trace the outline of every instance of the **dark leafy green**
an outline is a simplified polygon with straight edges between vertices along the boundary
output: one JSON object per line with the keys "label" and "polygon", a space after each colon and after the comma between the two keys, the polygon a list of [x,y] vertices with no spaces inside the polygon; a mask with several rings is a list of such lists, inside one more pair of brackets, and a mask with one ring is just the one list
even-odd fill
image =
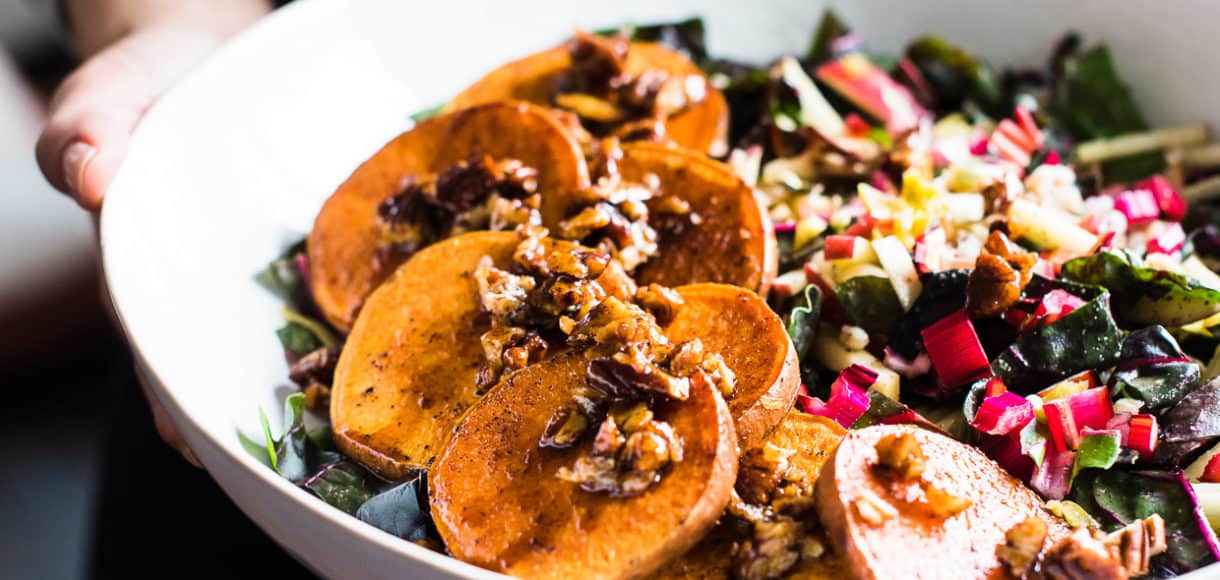
{"label": "dark leafy green", "polygon": [[1176,442],[1202,440],[1220,436],[1220,378],[1214,378],[1187,395],[1175,406],[1162,415],[1160,422],[1163,440],[1167,442]]}
{"label": "dark leafy green", "polygon": [[850,34],[850,30],[831,9],[827,9],[823,13],[805,59],[813,63],[819,63],[835,56],[833,46],[836,40]]}
{"label": "dark leafy green", "polygon": [[1192,278],[1175,273],[1156,270],[1144,266],[1139,258],[1126,252],[1106,251],[1094,255],[1074,259],[1063,265],[1062,274],[1066,279],[1105,287],[1113,294],[1115,314],[1124,327],[1138,327],[1151,324],[1178,326],[1201,320],[1220,311],[1220,290],[1205,285]]}
{"label": "dark leafy green", "polygon": [[1167,330],[1163,327],[1156,325],[1132,332],[1124,339],[1120,357],[1111,381],[1111,387],[1116,396],[1132,397],[1145,402],[1147,409],[1158,409],[1174,405],[1198,386],[1200,378],[1199,366],[1187,357]]}
{"label": "dark leafy green", "polygon": [[[1112,137],[1124,134],[1149,130],[1149,126],[1140,111],[1129,89],[1119,76],[1107,47],[1100,45],[1084,53],[1071,53],[1058,61],[1057,82],[1051,106],[1056,118],[1072,137],[1080,141]],[[1132,181],[1162,171],[1165,167],[1163,154],[1151,153],[1110,161],[1103,164],[1103,172],[1110,182]]]}
{"label": "dark leafy green", "polygon": [[872,336],[888,337],[893,334],[894,330],[904,313],[892,284],[888,278],[875,276],[859,276],[847,280],[835,287],[834,292],[837,299],[846,312],[852,323],[862,328]]}
{"label": "dark leafy green", "polygon": [[766,97],[771,83],[768,68],[722,59],[714,59],[703,63],[703,69],[714,86],[719,89],[724,96],[730,110],[729,143],[739,147],[749,145],[761,140],[759,128],[764,121]]}
{"label": "dark leafy green", "polygon": [[296,322],[289,322],[275,332],[281,344],[286,351],[298,357],[308,354],[324,346],[322,342],[310,328]]}
{"label": "dark leafy green", "polygon": [[1102,293],[1071,313],[1048,325],[1022,335],[990,363],[994,371],[1010,389],[1022,394],[1028,394],[1083,370],[1108,368],[1117,361],[1121,349],[1122,335],[1111,314],[1108,293]]}
{"label": "dark leafy green", "polygon": [[414,479],[395,486],[372,497],[359,506],[355,514],[359,519],[393,535],[411,541],[416,541],[437,536],[427,508],[426,478],[421,476]]}
{"label": "dark leafy green", "polygon": [[292,245],[255,276],[255,280],[266,289],[282,299],[295,309],[299,311],[308,311],[312,305],[307,283],[298,264],[298,257],[306,253],[306,240],[303,239]]}
{"label": "dark leafy green", "polygon": [[708,55],[706,47],[704,22],[701,18],[696,17],[678,21],[639,26],[635,25],[628,25],[621,28],[603,29],[595,32],[603,36],[615,34],[621,30],[625,32],[629,40],[660,43],[670,48],[683,53],[694,62],[699,63],[707,59]]}
{"label": "dark leafy green", "polygon": [[936,110],[943,113],[960,111],[965,101],[969,100],[986,112],[997,117],[1007,116],[1011,111],[1005,110],[1003,94],[994,73],[986,63],[978,61],[962,49],[937,36],[923,36],[907,46],[906,55],[918,69],[934,94]]}
{"label": "dark leafy green", "polygon": [[923,291],[899,324],[888,344],[889,348],[907,360],[914,360],[924,349],[921,331],[928,326],[964,306],[966,285],[969,275],[968,270],[949,270],[925,276],[923,280]]}
{"label": "dark leafy green", "polygon": [[353,462],[344,460],[321,467],[319,471],[300,484],[325,502],[351,515],[356,515],[359,508],[377,494],[381,482],[373,477],[365,468]]}
{"label": "dark leafy green", "polygon": [[1217,561],[1220,553],[1216,546],[1216,540],[1188,483],[1180,472],[1160,472],[1087,469],[1081,472],[1074,482],[1070,498],[1085,509],[1109,532],[1157,513],[1164,519],[1168,549],[1164,554],[1154,557],[1152,563],[1154,575],[1164,577],[1185,573]]}
{"label": "dark leafy green", "polygon": [[821,306],[821,290],[815,285],[811,284],[806,286],[795,302],[786,312],[784,319],[786,329],[800,360],[805,360],[813,344],[820,318]]}

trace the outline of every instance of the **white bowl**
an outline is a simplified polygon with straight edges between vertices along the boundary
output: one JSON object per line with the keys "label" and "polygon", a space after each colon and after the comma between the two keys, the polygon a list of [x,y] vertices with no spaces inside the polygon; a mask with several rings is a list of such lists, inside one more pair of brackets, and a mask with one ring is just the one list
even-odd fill
{"label": "white bowl", "polygon": [[[289,388],[275,330],[280,324],[277,300],[251,281],[255,271],[308,230],[323,199],[364,159],[408,125],[410,113],[442,101],[498,63],[559,42],[575,27],[591,28],[699,15],[706,17],[709,44],[713,53],[759,61],[806,49],[822,9],[821,2],[778,0],[766,3],[629,0],[596,3],[453,0],[426,3],[367,0],[304,0],[288,7],[234,40],[162,99],[148,114],[132,139],[129,157],[109,191],[101,228],[106,273],[123,326],[159,397],[192,449],[232,499],[271,536],[322,575],[335,578],[415,578],[493,575],[383,533],[315,499],[245,454],[235,432],[257,433],[257,408],[278,411]],[[1082,31],[1090,41],[1106,40],[1151,122],[1159,124],[1220,120],[1213,96],[1220,93],[1220,70],[1211,64],[1220,4],[1203,2],[974,3],[893,1],[841,3],[837,11],[876,49],[895,53],[918,33],[939,33],[997,64],[1041,65],[1056,38],[1069,27]]]}

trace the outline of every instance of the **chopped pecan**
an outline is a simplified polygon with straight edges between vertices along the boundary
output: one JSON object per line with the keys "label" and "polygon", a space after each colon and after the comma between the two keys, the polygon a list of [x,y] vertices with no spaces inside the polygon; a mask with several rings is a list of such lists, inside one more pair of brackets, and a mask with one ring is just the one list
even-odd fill
{"label": "chopped pecan", "polygon": [[541,446],[546,447],[565,448],[574,444],[582,437],[589,427],[588,417],[579,409],[565,408],[556,413],[550,420],[545,428]]}
{"label": "chopped pecan", "polygon": [[1091,579],[1105,580],[1110,579],[1125,580],[1128,576],[1118,560],[1112,556],[1107,547],[1086,528],[1079,528],[1069,536],[1062,539],[1045,552],[1038,567],[1030,574],[1030,578],[1052,580],[1078,580]]}
{"label": "chopped pecan", "polygon": [[329,386],[333,381],[333,377],[339,354],[338,349],[326,347],[322,347],[302,357],[292,364],[289,371],[289,379],[301,386],[306,386],[312,382],[319,382]]}
{"label": "chopped pecan", "polygon": [[677,308],[685,302],[678,292],[670,288],[654,283],[640,288],[635,292],[635,301],[654,316],[659,324],[668,324],[672,319]]}
{"label": "chopped pecan", "polygon": [[925,466],[925,458],[921,447],[915,437],[909,433],[904,432],[899,434],[893,434],[883,437],[876,445],[876,450],[878,457],[877,466],[890,472],[900,481],[907,481],[919,478],[923,473]]}
{"label": "chopped pecan", "polygon": [[1167,548],[1164,521],[1159,515],[1154,514],[1144,520],[1135,522],[1111,533],[1104,539],[1103,543],[1127,574],[1133,577],[1149,574],[1151,557],[1164,552]]}
{"label": "chopped pecan", "polygon": [[626,35],[620,34],[610,37],[602,37],[578,30],[568,44],[568,50],[571,60],[571,65],[564,77],[560,79],[560,93],[577,92],[601,94],[607,91],[626,74],[626,58],[630,47]]}
{"label": "chopped pecan", "polygon": [[537,283],[533,277],[525,275],[515,275],[495,267],[490,257],[484,255],[473,274],[478,288],[481,308],[496,317],[506,319],[512,317],[525,306],[526,301]]}
{"label": "chopped pecan", "polygon": [[1042,551],[1048,532],[1048,524],[1041,518],[1031,517],[1015,525],[1006,532],[1006,544],[997,547],[997,556],[1013,576],[1020,578],[1025,576]]}
{"label": "chopped pecan", "polygon": [[972,317],[990,317],[1000,315],[1014,304],[1020,297],[1022,291],[1032,278],[1033,268],[1037,261],[1037,256],[1022,249],[1009,241],[1001,231],[992,230],[984,246],[968,279],[966,307]]}

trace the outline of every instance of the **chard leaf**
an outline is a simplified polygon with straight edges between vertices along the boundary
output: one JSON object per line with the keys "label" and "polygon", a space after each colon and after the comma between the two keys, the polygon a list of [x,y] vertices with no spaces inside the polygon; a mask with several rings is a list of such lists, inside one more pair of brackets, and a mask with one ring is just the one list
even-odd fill
{"label": "chard leaf", "polygon": [[826,9],[823,13],[806,56],[806,60],[815,63],[827,60],[835,56],[834,45],[835,41],[849,34],[850,30],[831,9]]}
{"label": "chard leaf", "polygon": [[731,113],[729,121],[729,143],[738,147],[760,140],[757,131],[764,120],[767,93],[771,84],[770,75],[768,69],[734,61],[719,59],[714,59],[703,63],[702,67],[713,85],[724,95]]}
{"label": "chard leaf", "polygon": [[284,350],[298,357],[302,357],[323,347],[323,343],[314,333],[311,329],[297,322],[289,322],[275,332]]}
{"label": "chard leaf", "polygon": [[941,434],[947,434],[942,428],[913,410],[906,405],[887,396],[876,390],[870,389],[867,392],[869,399],[869,406],[865,413],[851,425],[850,429],[859,429],[879,424],[913,424]]}
{"label": "chard leaf", "polygon": [[357,518],[395,536],[411,541],[419,541],[436,535],[428,509],[426,487],[426,477],[421,475],[416,478],[398,485],[371,497],[358,508],[355,514]]}
{"label": "chard leaf", "polygon": [[276,469],[284,477],[292,482],[300,484],[306,479],[309,473],[307,462],[307,444],[308,440],[304,422],[304,395],[300,393],[294,393],[286,398],[284,404],[283,434],[280,438],[276,450]]}
{"label": "chard leaf", "polygon": [[991,366],[1011,390],[1023,394],[1028,394],[1083,370],[1111,367],[1120,355],[1122,336],[1111,314],[1108,293],[1101,293],[1079,308],[1049,325],[1028,332],[1022,335],[992,361]]}
{"label": "chard leaf", "polygon": [[1217,549],[1214,535],[1204,516],[1190,485],[1180,472],[1129,471],[1088,469],[1080,473],[1073,486],[1071,498],[1093,516],[1106,531],[1113,531],[1157,513],[1164,519],[1168,551],[1152,559],[1153,575],[1162,577],[1182,574],[1216,562],[1220,553]]}
{"label": "chard leaf", "polygon": [[440,114],[447,103],[441,103],[419,110],[409,115],[409,118],[416,123],[427,120]]}
{"label": "chard leaf", "polygon": [[705,27],[702,18],[695,17],[684,20],[646,25],[628,25],[622,28],[604,29],[595,32],[600,35],[611,36],[623,30],[631,41],[655,42],[682,53],[696,63],[704,62],[708,57],[705,36]]}
{"label": "chard leaf", "polygon": [[876,276],[858,276],[848,279],[834,288],[835,296],[846,312],[852,323],[862,328],[871,336],[879,336],[887,338],[891,335],[904,312],[889,278]]}
{"label": "chard leaf", "polygon": [[377,493],[378,480],[363,467],[347,460],[343,460],[323,467],[300,485],[305,488],[327,503],[351,515],[355,515],[360,507]]}
{"label": "chard leaf", "polygon": [[1111,388],[1116,395],[1129,397],[1144,401],[1147,409],[1158,409],[1174,405],[1199,385],[1200,375],[1199,365],[1188,358],[1165,328],[1158,325],[1148,327],[1131,333],[1124,339],[1121,354],[1111,381]]}
{"label": "chard leaf", "polygon": [[262,450],[267,455],[267,463],[278,472],[278,459],[275,450],[277,446],[277,442],[271,433],[270,425],[267,417],[261,407],[259,409],[259,418],[265,444]]}
{"label": "chard leaf", "polygon": [[1126,133],[1143,131],[1149,128],[1138,108],[1127,86],[1119,77],[1108,48],[1100,45],[1082,54],[1068,56],[1063,60],[1054,104],[1055,114],[1072,136],[1079,140],[1086,140],[1117,136]]}
{"label": "chard leaf", "polygon": [[1107,251],[1093,255],[1074,259],[1063,265],[1062,274],[1067,279],[1105,287],[1113,294],[1115,312],[1124,327],[1134,327],[1155,324],[1178,326],[1204,319],[1220,311],[1220,289],[1212,288],[1186,276],[1145,267],[1137,257],[1125,252]]}
{"label": "chard leaf", "polygon": [[311,302],[307,284],[298,261],[302,259],[297,257],[304,255],[306,251],[306,240],[302,240],[292,245],[255,276],[256,282],[298,310],[307,310]]}
{"label": "chard leaf", "polygon": [[1188,394],[1176,405],[1163,414],[1160,421],[1163,442],[1171,443],[1203,440],[1220,436],[1220,378],[1216,378]]}
{"label": "chard leaf", "polygon": [[964,102],[969,100],[993,116],[1002,117],[1011,113],[1004,104],[1003,94],[992,70],[984,63],[979,61],[962,49],[937,36],[924,36],[914,41],[907,47],[906,55],[918,69],[934,93],[937,110],[943,112],[960,111]]}
{"label": "chard leaf", "polygon": [[969,271],[965,270],[948,270],[923,277],[923,290],[906,315],[902,317],[887,347],[908,360],[914,360],[924,349],[921,331],[925,328],[964,306],[965,294]]}
{"label": "chard leaf", "polygon": [[796,304],[788,309],[785,317],[785,326],[799,360],[804,361],[809,353],[815,338],[820,318],[821,308],[821,290],[816,284],[808,284],[798,298]]}

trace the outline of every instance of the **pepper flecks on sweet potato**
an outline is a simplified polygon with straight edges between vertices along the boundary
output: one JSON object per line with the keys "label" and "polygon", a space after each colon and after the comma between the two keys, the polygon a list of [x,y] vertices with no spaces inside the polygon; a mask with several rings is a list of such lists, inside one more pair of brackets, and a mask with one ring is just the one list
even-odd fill
{"label": "pepper flecks on sweet potato", "polygon": [[687,401],[663,401],[656,406],[657,418],[671,426],[684,445],[683,460],[672,464],[656,486],[634,497],[610,497],[581,490],[579,484],[556,477],[557,471],[572,464],[583,451],[577,447],[539,447],[554,410],[568,403],[584,384],[587,362],[581,353],[571,352],[513,373],[468,412],[429,474],[429,494],[432,513],[445,544],[454,557],[489,569],[527,578],[628,578],[648,574],[696,543],[713,525],[731,496],[738,456],[730,413],[718,391],[706,380],[695,381]]}

